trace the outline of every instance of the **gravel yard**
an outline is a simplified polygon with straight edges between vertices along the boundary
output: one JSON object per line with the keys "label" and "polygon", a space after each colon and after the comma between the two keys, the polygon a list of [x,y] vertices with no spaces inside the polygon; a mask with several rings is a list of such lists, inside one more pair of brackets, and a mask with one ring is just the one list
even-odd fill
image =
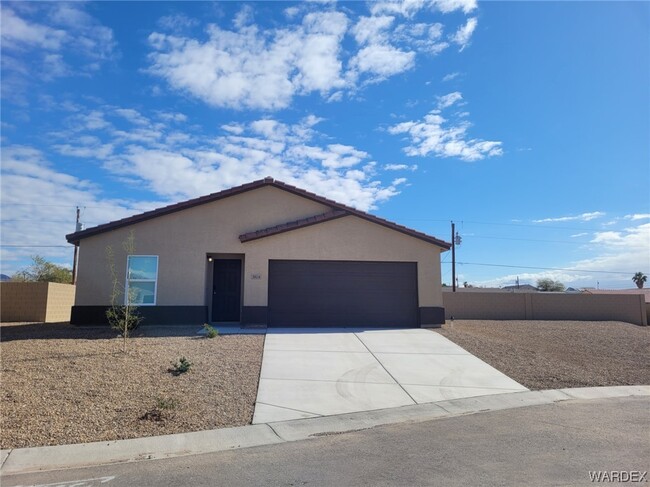
{"label": "gravel yard", "polygon": [[[14,448],[119,439],[176,433],[251,424],[261,364],[264,335],[227,335],[209,339],[195,335],[198,327],[183,330],[166,328],[157,330],[142,328],[129,340],[129,354],[121,353],[122,342],[111,329],[83,329],[64,324],[3,324],[0,329],[2,366],[0,406],[0,448]],[[176,362],[184,355],[192,365],[189,372],[176,376],[168,372],[172,361]]]}
{"label": "gravel yard", "polygon": [[620,322],[544,321],[507,321],[455,320],[452,326],[449,321],[437,331],[494,367],[530,389],[551,389],[555,388],[650,384],[650,328]]}

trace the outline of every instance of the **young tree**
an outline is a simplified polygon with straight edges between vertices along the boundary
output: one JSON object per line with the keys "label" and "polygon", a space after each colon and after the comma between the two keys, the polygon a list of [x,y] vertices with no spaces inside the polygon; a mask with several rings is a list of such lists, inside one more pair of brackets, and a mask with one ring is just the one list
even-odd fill
{"label": "young tree", "polygon": [[32,264],[27,268],[17,272],[11,278],[12,281],[34,282],[46,282],[65,283],[70,284],[72,281],[72,274],[71,270],[53,263],[49,262],[43,257],[35,254],[32,258]]}
{"label": "young tree", "polygon": [[[106,312],[107,319],[112,328],[118,330],[121,334],[123,338],[123,352],[127,354],[127,343],[130,332],[136,328],[141,322],[143,318],[139,313],[137,306],[133,304],[135,296],[133,291],[120,280],[116,271],[115,260],[115,255],[111,246],[106,246],[107,261],[112,284],[111,293],[111,306]],[[135,240],[134,233],[132,230],[126,240],[122,242],[122,246],[127,258],[135,253]],[[127,295],[125,300],[124,296],[126,291]]]}
{"label": "young tree", "polygon": [[551,292],[561,292],[565,290],[565,285],[559,281],[555,281],[549,278],[543,278],[537,280],[537,287],[540,291]]}
{"label": "young tree", "polygon": [[647,280],[647,276],[642,272],[636,272],[632,278],[632,279],[640,290],[644,287],[644,284]]}

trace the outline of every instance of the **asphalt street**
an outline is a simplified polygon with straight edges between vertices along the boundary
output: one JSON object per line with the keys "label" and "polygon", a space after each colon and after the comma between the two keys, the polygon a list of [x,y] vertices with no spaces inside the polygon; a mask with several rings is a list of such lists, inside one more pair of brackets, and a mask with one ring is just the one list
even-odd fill
{"label": "asphalt street", "polygon": [[646,471],[650,470],[650,399],[645,396],[594,400],[574,400],[545,405],[460,416],[419,423],[406,423],[335,435],[321,436],[308,440],[201,455],[79,469],[8,476],[1,478],[3,487],[42,485],[68,487],[104,486],[109,487],[156,486],[338,486],[503,485],[594,485],[590,475],[599,472],[641,480],[640,485],[648,484]]}

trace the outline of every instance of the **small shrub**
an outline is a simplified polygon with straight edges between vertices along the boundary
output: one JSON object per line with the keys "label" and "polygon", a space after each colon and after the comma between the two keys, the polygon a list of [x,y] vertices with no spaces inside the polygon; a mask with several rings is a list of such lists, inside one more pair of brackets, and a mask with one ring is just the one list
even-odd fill
{"label": "small shrub", "polygon": [[156,408],[162,410],[171,410],[175,409],[178,405],[178,401],[174,398],[157,397],[156,400]]}
{"label": "small shrub", "polygon": [[206,337],[211,339],[217,337],[219,333],[218,330],[211,326],[207,323],[204,324],[204,328],[206,331]]}
{"label": "small shrub", "polygon": [[173,412],[179,404],[177,400],[173,398],[157,397],[155,407],[148,411],[140,417],[141,420],[145,420],[158,422],[162,422],[173,419],[176,416]]}
{"label": "small shrub", "polygon": [[192,365],[185,357],[181,357],[178,362],[171,362],[172,368],[167,370],[174,376],[178,376],[189,371]]}

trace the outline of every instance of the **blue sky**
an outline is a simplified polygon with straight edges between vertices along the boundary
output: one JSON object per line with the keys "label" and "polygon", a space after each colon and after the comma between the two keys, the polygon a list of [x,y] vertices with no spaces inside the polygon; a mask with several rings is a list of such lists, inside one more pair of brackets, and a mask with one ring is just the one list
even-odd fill
{"label": "blue sky", "polygon": [[[2,3],[2,272],[9,275],[28,264],[31,254],[70,266],[73,252],[63,237],[74,229],[75,206],[80,206],[85,227],[270,176],[445,239],[450,239],[450,219],[464,239],[457,253],[459,282],[498,287],[550,277],[578,287],[629,288],[633,272],[650,270],[650,2],[476,2],[472,0],[413,0],[405,2],[185,2]],[[443,254],[443,282],[451,283],[450,253]]]}

